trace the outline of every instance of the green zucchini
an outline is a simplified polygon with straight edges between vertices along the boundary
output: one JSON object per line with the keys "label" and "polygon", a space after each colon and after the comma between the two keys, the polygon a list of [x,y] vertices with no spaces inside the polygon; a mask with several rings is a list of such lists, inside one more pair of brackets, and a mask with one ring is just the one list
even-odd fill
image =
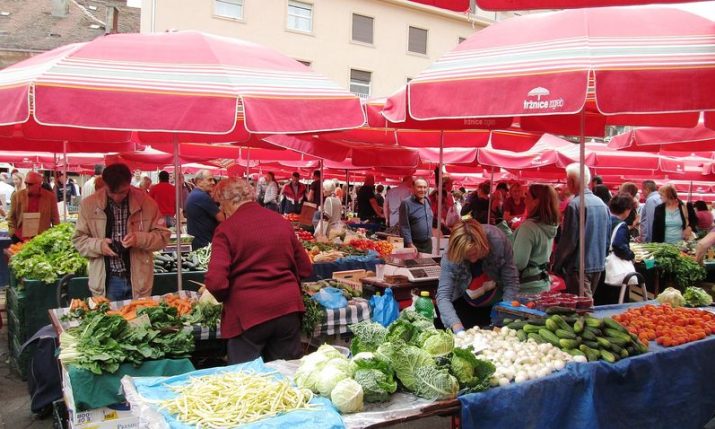
{"label": "green zucchini", "polygon": [[553,345],[557,347],[560,347],[559,338],[553,333],[549,330],[544,328],[541,328],[538,332],[539,335],[545,340]]}

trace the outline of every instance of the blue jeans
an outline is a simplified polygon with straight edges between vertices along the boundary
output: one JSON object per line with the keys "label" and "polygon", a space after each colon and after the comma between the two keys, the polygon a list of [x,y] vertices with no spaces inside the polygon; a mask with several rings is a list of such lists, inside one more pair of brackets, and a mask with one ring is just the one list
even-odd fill
{"label": "blue jeans", "polygon": [[129,299],[132,299],[132,289],[128,279],[126,278],[114,276],[110,276],[107,284],[107,288],[106,292],[107,298],[111,301],[121,301]]}

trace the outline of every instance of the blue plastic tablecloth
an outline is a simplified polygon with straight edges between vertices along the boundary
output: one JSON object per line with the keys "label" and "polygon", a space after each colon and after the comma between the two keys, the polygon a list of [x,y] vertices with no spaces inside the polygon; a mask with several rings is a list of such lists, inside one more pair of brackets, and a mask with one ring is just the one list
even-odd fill
{"label": "blue plastic tablecloth", "polygon": [[[277,429],[290,427],[292,429],[313,429],[317,428],[336,429],[345,427],[339,414],[327,399],[315,396],[310,403],[319,406],[311,410],[300,410],[294,411],[241,426],[246,429]],[[259,357],[258,359],[243,364],[199,370],[172,377],[144,377],[132,378],[137,391],[147,400],[165,400],[177,396],[169,387],[185,384],[190,378],[208,375],[242,371],[252,371],[256,373],[274,373],[275,371],[267,367]],[[193,429],[194,427],[180,422],[165,410],[160,410],[161,414],[172,429]],[[276,374],[276,379],[284,376]]]}
{"label": "blue plastic tablecloth", "polygon": [[[651,341],[650,352],[611,364],[602,361],[583,364],[570,364],[563,370],[541,379],[494,389],[480,393],[466,395],[459,398],[462,406],[461,421],[464,428],[594,428],[614,429],[663,428],[701,428],[714,416],[715,406],[715,335],[705,339],[677,347],[663,348]],[[596,307],[596,317],[607,317],[643,303]]]}
{"label": "blue plastic tablecloth", "polygon": [[385,263],[375,252],[371,252],[365,256],[348,256],[337,260],[333,262],[329,262],[313,263],[313,276],[307,281],[315,281],[323,279],[331,279],[334,272],[351,270],[364,269],[368,271],[375,271],[375,265]]}

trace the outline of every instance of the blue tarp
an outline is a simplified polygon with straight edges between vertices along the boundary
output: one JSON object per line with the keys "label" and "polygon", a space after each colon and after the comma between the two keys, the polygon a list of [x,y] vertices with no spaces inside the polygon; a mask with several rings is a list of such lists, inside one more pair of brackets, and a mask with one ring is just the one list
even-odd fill
{"label": "blue tarp", "polygon": [[[318,405],[316,409],[294,411],[271,418],[267,418],[251,424],[242,425],[241,428],[250,429],[277,429],[289,427],[293,429],[308,429],[323,428],[332,429],[345,428],[340,416],[327,399],[315,396],[310,403]],[[264,365],[260,358],[254,361],[237,365],[200,370],[172,377],[144,377],[134,378],[133,382],[136,389],[146,400],[165,400],[175,397],[176,393],[170,390],[169,387],[184,384],[190,377],[194,377],[246,370],[261,373],[271,373],[276,372]],[[172,429],[192,429],[195,427],[181,423],[165,410],[160,410],[161,414]],[[283,376],[276,374],[276,378],[284,378]]]}
{"label": "blue tarp", "polygon": [[385,263],[376,253],[371,251],[365,256],[348,256],[337,260],[333,262],[319,263],[313,264],[313,277],[307,281],[315,281],[323,279],[331,279],[334,272],[352,270],[364,269],[368,271],[375,271],[375,265]]}
{"label": "blue tarp", "polygon": [[[479,393],[459,397],[462,406],[461,421],[463,428],[570,428],[604,429],[701,428],[715,415],[715,336],[677,347],[663,348],[651,341],[650,348],[651,352],[610,364],[602,361],[583,364],[570,364],[563,370],[541,379],[494,389]],[[619,313],[630,307],[643,305],[639,303],[597,307],[595,316],[604,317]]]}

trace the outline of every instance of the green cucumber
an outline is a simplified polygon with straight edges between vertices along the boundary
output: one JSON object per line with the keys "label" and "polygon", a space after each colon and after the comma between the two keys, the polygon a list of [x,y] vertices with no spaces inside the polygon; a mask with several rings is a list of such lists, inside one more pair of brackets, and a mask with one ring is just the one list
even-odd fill
{"label": "green cucumber", "polygon": [[544,328],[541,327],[536,325],[535,325],[528,324],[524,325],[522,329],[526,332],[529,333],[539,333],[540,330]]}
{"label": "green cucumber", "polygon": [[588,315],[585,319],[585,324],[590,327],[595,328],[600,328],[604,322],[600,319],[599,319],[589,316]]}
{"label": "green cucumber", "polygon": [[632,339],[630,335],[619,330],[611,328],[606,328],[603,332],[607,335],[605,336],[611,337],[620,338],[628,342],[632,341]]}
{"label": "green cucumber", "polygon": [[546,328],[553,332],[556,332],[559,328],[559,324],[553,319],[550,318],[546,320],[545,324]]}
{"label": "green cucumber", "polygon": [[597,349],[601,347],[601,346],[598,342],[594,341],[583,341],[583,345],[584,344],[593,349]]}
{"label": "green cucumber", "polygon": [[595,341],[596,339],[596,335],[591,331],[587,329],[584,329],[583,332],[580,333],[581,337],[585,340],[591,341]]}
{"label": "green cucumber", "polygon": [[620,331],[625,334],[629,334],[628,333],[627,329],[611,318],[607,317],[602,319],[604,324],[607,328],[611,328]]}
{"label": "green cucumber", "polygon": [[579,346],[579,342],[578,341],[574,339],[570,339],[560,338],[559,340],[559,344],[562,349],[574,349],[578,347]]}
{"label": "green cucumber", "polygon": [[630,339],[628,340],[624,340],[623,338],[617,337],[611,337],[609,336],[605,339],[611,343],[611,345],[615,344],[622,347],[627,345],[631,343]]}
{"label": "green cucumber", "polygon": [[550,330],[543,328],[539,330],[538,334],[545,340],[553,345],[557,347],[560,347],[559,338],[553,333]]}
{"label": "green cucumber", "polygon": [[602,359],[610,363],[613,363],[617,361],[617,357],[615,355],[608,351],[603,349],[600,349],[600,355]]}
{"label": "green cucumber", "polygon": [[557,329],[555,332],[556,336],[563,339],[569,339],[574,340],[578,337],[572,332],[561,329]]}
{"label": "green cucumber", "polygon": [[519,340],[522,341],[526,341],[527,337],[528,334],[524,331],[522,330],[518,330],[516,335]]}
{"label": "green cucumber", "polygon": [[589,362],[597,361],[600,357],[600,354],[598,350],[589,347],[584,344],[579,345],[579,350],[583,352],[586,356]]}
{"label": "green cucumber", "polygon": [[605,348],[610,348],[610,344],[611,344],[606,338],[600,337],[596,337],[596,340],[600,346],[600,347]]}
{"label": "green cucumber", "polygon": [[517,320],[509,323],[504,322],[504,326],[506,326],[511,329],[517,330],[521,330],[527,323],[527,322],[521,320]]}
{"label": "green cucumber", "polygon": [[565,351],[571,355],[574,356],[586,356],[586,354],[580,350],[575,348],[573,349],[566,349]]}
{"label": "green cucumber", "polygon": [[545,341],[539,334],[535,333],[529,333],[527,336],[527,338],[532,340],[539,344],[541,344],[546,343],[546,339]]}
{"label": "green cucumber", "polygon": [[576,334],[581,334],[584,330],[585,323],[583,319],[583,318],[578,318],[574,324],[573,329]]}

